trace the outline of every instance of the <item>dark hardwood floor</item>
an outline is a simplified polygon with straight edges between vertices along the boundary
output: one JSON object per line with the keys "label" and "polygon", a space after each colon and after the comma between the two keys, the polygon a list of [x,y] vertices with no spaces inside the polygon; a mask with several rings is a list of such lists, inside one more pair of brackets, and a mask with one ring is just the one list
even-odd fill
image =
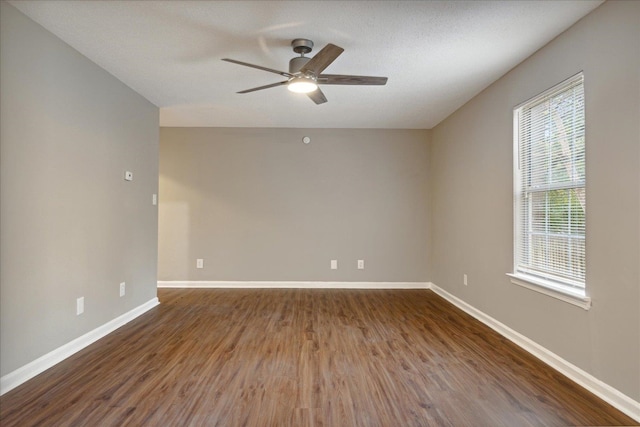
{"label": "dark hardwood floor", "polygon": [[161,305],[0,398],[0,425],[5,426],[287,426],[497,426],[634,425],[638,424],[430,291],[426,290],[159,290]]}

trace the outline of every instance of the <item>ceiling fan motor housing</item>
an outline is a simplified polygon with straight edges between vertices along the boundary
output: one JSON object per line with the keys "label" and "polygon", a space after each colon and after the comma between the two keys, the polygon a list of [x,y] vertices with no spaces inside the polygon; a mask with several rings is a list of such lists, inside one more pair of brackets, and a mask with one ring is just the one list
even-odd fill
{"label": "ceiling fan motor housing", "polygon": [[289,73],[294,74],[299,72],[299,71],[311,58],[300,56],[302,57],[296,57],[292,58],[289,62]]}

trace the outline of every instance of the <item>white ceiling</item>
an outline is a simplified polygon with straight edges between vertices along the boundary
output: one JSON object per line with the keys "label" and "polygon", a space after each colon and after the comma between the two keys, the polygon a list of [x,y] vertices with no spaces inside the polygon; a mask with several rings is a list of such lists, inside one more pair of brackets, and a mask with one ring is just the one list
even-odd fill
{"label": "white ceiling", "polygon": [[[479,92],[599,5],[600,1],[265,1],[10,1],[13,5],[159,107],[161,126],[371,128],[432,128]],[[288,60],[295,56],[289,44],[293,38],[310,38],[316,45],[310,57],[330,41],[346,50],[324,73],[385,76],[389,78],[387,86],[322,86],[329,103],[316,105],[304,95],[294,94],[281,87],[240,95],[237,91],[284,80],[282,76],[221,61],[227,57],[288,72]]]}

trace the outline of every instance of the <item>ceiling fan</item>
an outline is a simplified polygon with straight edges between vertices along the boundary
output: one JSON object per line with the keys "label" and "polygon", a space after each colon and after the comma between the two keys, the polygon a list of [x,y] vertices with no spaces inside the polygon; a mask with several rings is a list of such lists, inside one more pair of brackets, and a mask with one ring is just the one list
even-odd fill
{"label": "ceiling fan", "polygon": [[329,43],[312,58],[304,57],[313,49],[313,42],[307,39],[298,38],[290,42],[294,52],[301,56],[292,58],[289,62],[289,73],[253,64],[227,58],[221,60],[270,72],[284,76],[288,80],[236,92],[242,94],[284,85],[292,92],[304,93],[318,105],[328,101],[318,85],[386,85],[387,77],[360,76],[352,75],[321,74],[345,49]]}

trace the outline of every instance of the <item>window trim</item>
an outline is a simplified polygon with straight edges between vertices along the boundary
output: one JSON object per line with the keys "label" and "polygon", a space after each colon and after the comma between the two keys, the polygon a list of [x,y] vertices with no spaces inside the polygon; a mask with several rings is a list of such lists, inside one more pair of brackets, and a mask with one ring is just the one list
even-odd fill
{"label": "window trim", "polygon": [[591,298],[585,294],[584,296],[579,292],[572,291],[569,287],[565,287],[555,282],[545,280],[537,277],[516,273],[507,273],[506,275],[510,277],[511,283],[537,292],[560,300],[587,310],[591,309]]}
{"label": "window trim", "polygon": [[[520,170],[520,145],[519,112],[524,106],[535,103],[556,93],[562,92],[565,88],[581,80],[584,87],[584,75],[582,71],[570,77],[537,95],[519,104],[513,108],[513,199],[513,271],[507,274],[510,278],[511,283],[543,294],[577,306],[587,310],[591,308],[591,298],[587,295],[586,280],[583,287],[577,287],[568,282],[551,280],[535,275],[530,275],[517,269],[518,261],[520,222],[521,213],[519,209],[517,195],[521,191],[520,186],[522,177]],[[586,189],[586,182],[584,188]]]}

